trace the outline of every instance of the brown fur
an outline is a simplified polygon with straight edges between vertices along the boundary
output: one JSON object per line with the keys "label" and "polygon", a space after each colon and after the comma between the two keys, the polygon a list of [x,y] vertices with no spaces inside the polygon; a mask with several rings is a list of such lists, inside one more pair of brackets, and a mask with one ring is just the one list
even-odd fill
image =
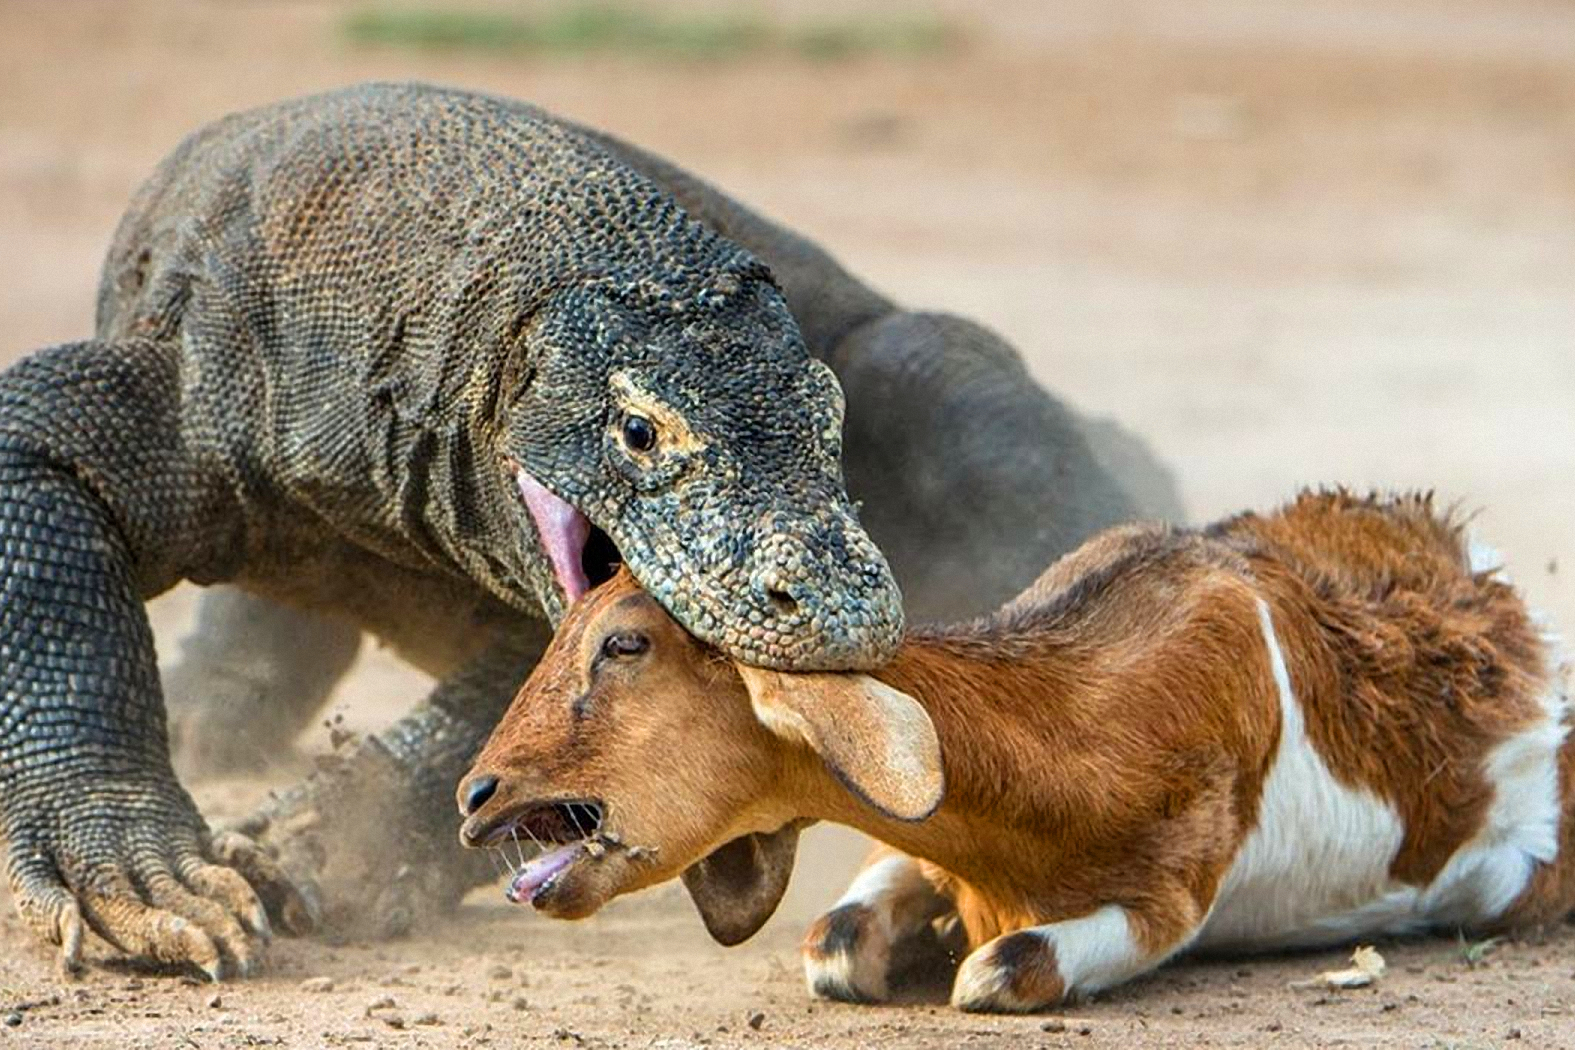
{"label": "brown fur", "polygon": [[[921,703],[939,741],[946,800],[927,820],[896,819],[880,788],[849,779],[809,730],[761,726],[761,686],[743,682],[680,631],[627,578],[612,581],[576,610],[475,765],[536,798],[555,786],[608,799],[609,821],[634,808],[639,827],[671,829],[661,846],[663,871],[683,867],[731,836],[802,816],[853,824],[912,858],[939,898],[951,902],[975,951],[963,973],[999,970],[957,1001],[973,1009],[1042,1007],[1074,990],[1058,971],[1053,943],[1013,932],[1080,919],[1114,903],[1124,910],[1136,949],[1156,964],[1194,935],[1253,828],[1281,734],[1280,701],[1257,602],[1267,603],[1310,743],[1339,783],[1378,795],[1399,815],[1405,839],[1389,866],[1394,879],[1424,887],[1479,829],[1494,792],[1483,765],[1490,748],[1545,717],[1538,698],[1554,686],[1551,656],[1515,591],[1491,574],[1472,574],[1459,523],[1434,513],[1428,498],[1368,499],[1335,492],[1306,494],[1276,514],[1238,516],[1198,533],[1139,525],[1109,531],[1062,560],[998,614],[963,626],[916,631],[878,678]],[[586,645],[630,625],[652,633],[653,648],[608,699],[625,723],[584,739],[558,733],[566,679],[583,680]],[[1540,866],[1503,922],[1549,921],[1575,907],[1571,809],[1575,744],[1561,750],[1562,844],[1556,863]],[[810,962],[824,962],[880,924],[856,909],[820,923],[805,942]],[[777,699],[814,724],[820,696],[848,697],[846,676],[778,676]],[[662,724],[682,725],[699,762],[678,787],[649,743]],[[865,739],[872,755],[918,762],[896,740]],[[865,974],[844,999],[878,996],[884,979]],[[925,921],[935,912],[908,889],[907,924]],[[492,823],[509,812],[507,800],[470,818]],[[639,799],[661,795],[662,812],[645,813]]]}

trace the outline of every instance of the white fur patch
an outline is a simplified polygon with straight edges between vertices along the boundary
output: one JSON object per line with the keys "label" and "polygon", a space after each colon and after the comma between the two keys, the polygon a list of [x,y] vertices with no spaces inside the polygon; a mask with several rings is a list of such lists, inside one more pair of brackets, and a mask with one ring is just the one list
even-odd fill
{"label": "white fur patch", "polygon": [[871,987],[868,975],[861,981],[856,971],[854,952],[840,952],[825,956],[806,954],[804,956],[804,966],[806,987],[812,996],[819,997],[880,1001],[887,995],[885,976],[881,975],[876,986]]}
{"label": "white fur patch", "polygon": [[1277,752],[1262,791],[1257,822],[1225,878],[1198,942],[1205,947],[1306,946],[1337,942],[1374,929],[1409,928],[1415,892],[1388,877],[1389,864],[1403,841],[1403,828],[1396,812],[1375,794],[1340,784],[1309,740],[1267,604],[1260,598],[1257,603],[1262,633],[1278,694],[1281,722]]}
{"label": "white fur patch", "polygon": [[886,998],[891,946],[895,938],[894,917],[899,899],[914,892],[930,892],[917,862],[908,856],[889,856],[861,870],[832,910],[852,905],[867,908],[873,919],[874,929],[849,951],[841,951],[827,955],[806,951],[804,958],[806,984],[812,994],[825,994],[837,988],[842,996],[878,1001]]}
{"label": "white fur patch", "polygon": [[[1536,862],[1552,862],[1557,856],[1562,808],[1558,772],[1559,752],[1570,729],[1565,667],[1560,642],[1543,616],[1531,613],[1542,633],[1549,686],[1539,698],[1543,717],[1492,749],[1483,764],[1495,793],[1482,830],[1452,857],[1424,895],[1424,907],[1438,924],[1464,925],[1484,915],[1497,915],[1512,905],[1530,878]],[[1475,569],[1477,543],[1472,545]]]}
{"label": "white fur patch", "polygon": [[887,856],[860,871],[837,902],[836,907],[847,905],[864,905],[869,907],[889,926],[893,909],[892,896],[912,891],[917,883],[924,883],[918,862],[909,856]]}
{"label": "white fur patch", "polygon": [[993,947],[1003,939],[1027,935],[1041,938],[1053,951],[1062,981],[1068,993],[1089,993],[1116,985],[1159,964],[1163,959],[1143,955],[1133,936],[1126,910],[1116,905],[1106,905],[1084,917],[1020,930],[1002,936],[969,955],[959,970],[953,988],[952,1003],[962,1008],[1022,1011],[1037,1009],[1049,1004],[1024,1000],[1012,993],[1010,986],[1012,974],[998,965]]}
{"label": "white fur patch", "polygon": [[1134,940],[1125,908],[1108,904],[1083,918],[1040,927],[1035,930],[1054,947],[1061,975],[1069,990],[1080,992],[1093,992],[1112,986],[1159,962],[1144,956]]}
{"label": "white fur patch", "polygon": [[[1497,746],[1485,759],[1485,770],[1496,791],[1482,831],[1454,855],[1430,885],[1421,889],[1393,880],[1387,872],[1405,834],[1397,812],[1376,794],[1339,783],[1309,740],[1267,604],[1258,600],[1260,623],[1279,697],[1281,728],[1278,750],[1263,788],[1258,821],[1224,880],[1198,943],[1206,947],[1293,947],[1329,944],[1358,937],[1485,922],[1499,915],[1522,891],[1536,861],[1552,859],[1556,852],[1560,809],[1557,772],[1558,750],[1565,735],[1565,697],[1558,681],[1543,699],[1544,718]],[[1472,571],[1489,571],[1501,563],[1490,548],[1472,545]]]}

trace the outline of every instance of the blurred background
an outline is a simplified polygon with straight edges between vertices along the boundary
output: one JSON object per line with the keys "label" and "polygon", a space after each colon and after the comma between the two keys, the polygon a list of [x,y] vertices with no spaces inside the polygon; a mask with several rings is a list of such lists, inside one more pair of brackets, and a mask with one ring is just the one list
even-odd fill
{"label": "blurred background", "polygon": [[[1046,385],[1087,411],[1119,418],[1173,467],[1194,520],[1276,503],[1305,482],[1422,486],[1481,511],[1478,526],[1537,604],[1575,631],[1575,3],[1564,0],[1014,0],[691,2],[279,0],[0,0],[0,361],[91,332],[97,266],[128,195],[187,131],[235,109],[367,79],[421,79],[522,97],[660,152],[826,247],[857,273],[904,303],[965,313],[1008,336]],[[338,703],[358,729],[382,725],[421,695],[422,681],[374,651]],[[789,960],[797,922],[825,905],[847,866],[846,850],[826,848],[804,873],[767,949]],[[162,641],[178,631],[190,601],[176,594],[155,607]]]}

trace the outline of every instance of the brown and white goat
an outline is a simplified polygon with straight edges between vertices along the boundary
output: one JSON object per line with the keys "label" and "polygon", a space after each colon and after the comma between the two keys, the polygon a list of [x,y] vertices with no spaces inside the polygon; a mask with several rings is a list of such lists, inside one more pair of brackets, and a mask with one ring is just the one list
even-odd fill
{"label": "brown and white goat", "polygon": [[975,1010],[1032,1010],[1125,981],[1189,947],[1272,950],[1433,928],[1490,929],[1556,920],[1575,907],[1575,746],[1566,742],[1566,698],[1552,646],[1490,558],[1424,498],[1360,499],[1337,492],[1308,494],[1273,515],[1240,515],[1198,532],[1135,525],[1107,532],[1061,560],[998,614],[966,625],[918,631],[877,675],[787,675],[730,664],[688,636],[626,575],[607,583],[576,608],[482,752],[460,792],[466,844],[483,845],[520,833],[553,846],[514,874],[509,896],[555,916],[585,916],[614,896],[682,874],[713,933],[728,943],[750,935],[775,907],[791,865],[797,829],[808,818],[853,824],[886,844],[804,942],[811,990],[852,1001],[884,998],[893,946],[942,916],[958,916],[971,948],[954,981],[953,1004]]}

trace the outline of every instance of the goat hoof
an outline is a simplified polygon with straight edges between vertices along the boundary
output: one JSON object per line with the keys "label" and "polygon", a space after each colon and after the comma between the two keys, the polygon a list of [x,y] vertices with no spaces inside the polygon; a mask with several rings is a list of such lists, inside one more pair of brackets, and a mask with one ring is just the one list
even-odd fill
{"label": "goat hoof", "polygon": [[888,980],[892,954],[891,938],[874,909],[862,904],[847,904],[834,909],[818,918],[807,932],[802,945],[806,982],[812,995],[820,998],[853,1003],[872,1003],[885,1001],[889,995]]}
{"label": "goat hoof", "polygon": [[1044,937],[1026,930],[997,937],[969,955],[958,970],[951,998],[952,1006],[963,1011],[989,1013],[1024,1013],[1045,1010],[1065,1000],[1067,990],[1059,969],[1054,948]]}

